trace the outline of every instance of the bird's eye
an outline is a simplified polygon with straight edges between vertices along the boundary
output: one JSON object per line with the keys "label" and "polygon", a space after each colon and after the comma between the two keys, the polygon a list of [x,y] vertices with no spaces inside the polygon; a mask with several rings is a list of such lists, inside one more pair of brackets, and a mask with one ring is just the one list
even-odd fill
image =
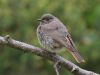
{"label": "bird's eye", "polygon": [[49,21],[49,18],[43,18],[43,20],[48,21]]}
{"label": "bird's eye", "polygon": [[49,21],[49,18],[46,18],[47,21]]}
{"label": "bird's eye", "polygon": [[46,17],[41,20],[48,21],[49,21],[53,18],[47,17]]}

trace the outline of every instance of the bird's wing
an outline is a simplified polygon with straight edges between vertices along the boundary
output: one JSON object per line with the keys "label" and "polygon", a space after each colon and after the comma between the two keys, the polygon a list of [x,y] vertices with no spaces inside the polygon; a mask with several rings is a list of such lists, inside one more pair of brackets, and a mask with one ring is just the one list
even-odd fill
{"label": "bird's wing", "polygon": [[44,31],[42,32],[44,32],[51,37],[56,41],[59,42],[59,43],[67,48],[69,49],[67,50],[71,53],[78,63],[84,62],[84,60],[80,55],[76,49],[73,41],[65,26],[60,22],[53,22],[51,23],[50,23],[44,26],[42,30]]}
{"label": "bird's wing", "polygon": [[[74,47],[74,43],[73,43],[72,39],[70,39],[70,35],[67,30],[67,28],[63,25],[64,24],[59,21],[54,21],[48,24],[44,25],[41,26],[42,29],[41,30],[45,33],[50,36],[55,40],[60,43],[64,46],[68,48],[68,46],[71,46],[71,44],[73,48]],[[68,36],[69,38],[67,38]]]}

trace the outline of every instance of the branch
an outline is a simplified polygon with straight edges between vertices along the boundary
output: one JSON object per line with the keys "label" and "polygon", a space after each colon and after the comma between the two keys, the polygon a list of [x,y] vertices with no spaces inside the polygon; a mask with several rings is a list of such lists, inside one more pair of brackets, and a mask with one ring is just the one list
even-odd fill
{"label": "branch", "polygon": [[62,66],[63,64],[63,68],[64,67],[75,75],[100,75],[100,74],[95,73],[91,71],[88,71],[83,69],[71,62],[56,54],[41,48],[36,47],[32,45],[27,44],[19,41],[17,41],[13,39],[8,35],[4,37],[1,37],[0,35],[0,45],[6,45],[14,48],[18,48],[17,49],[29,52],[31,52],[36,55],[46,58],[54,62],[60,61],[59,62]]}

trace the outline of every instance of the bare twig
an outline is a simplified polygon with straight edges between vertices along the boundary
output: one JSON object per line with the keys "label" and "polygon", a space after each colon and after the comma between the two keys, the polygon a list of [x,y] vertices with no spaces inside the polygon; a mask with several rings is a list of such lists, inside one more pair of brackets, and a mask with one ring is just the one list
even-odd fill
{"label": "bare twig", "polygon": [[54,67],[56,74],[56,75],[60,75],[61,66],[59,61],[57,61],[56,63],[55,61]]}
{"label": "bare twig", "polygon": [[64,67],[75,75],[100,75],[100,74],[94,73],[95,72],[85,70],[79,67],[73,63],[56,54],[53,54],[52,52],[45,50],[41,48],[36,47],[32,45],[27,44],[19,41],[17,41],[13,39],[8,35],[4,37],[1,37],[0,35],[0,45],[6,45],[11,47],[16,48],[19,50],[28,51],[26,52],[31,52],[37,55],[48,59],[54,62],[60,61],[59,62],[60,64],[64,66]]}

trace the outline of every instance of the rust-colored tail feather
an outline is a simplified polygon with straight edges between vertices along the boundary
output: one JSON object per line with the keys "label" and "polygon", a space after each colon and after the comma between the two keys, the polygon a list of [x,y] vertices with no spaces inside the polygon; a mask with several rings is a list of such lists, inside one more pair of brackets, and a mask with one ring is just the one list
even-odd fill
{"label": "rust-colored tail feather", "polygon": [[81,63],[86,61],[80,56],[81,55],[77,52],[79,51],[70,51],[69,49],[69,51],[78,63]]}
{"label": "rust-colored tail feather", "polygon": [[72,47],[67,50],[72,54],[72,55],[78,63],[80,63],[85,62],[85,61],[78,52],[77,50]]}
{"label": "rust-colored tail feather", "polygon": [[67,41],[70,41],[66,44],[68,44],[68,50],[72,55],[78,63],[81,63],[86,61],[80,56],[80,55],[75,47],[74,43],[70,36],[68,36],[66,37]]}

